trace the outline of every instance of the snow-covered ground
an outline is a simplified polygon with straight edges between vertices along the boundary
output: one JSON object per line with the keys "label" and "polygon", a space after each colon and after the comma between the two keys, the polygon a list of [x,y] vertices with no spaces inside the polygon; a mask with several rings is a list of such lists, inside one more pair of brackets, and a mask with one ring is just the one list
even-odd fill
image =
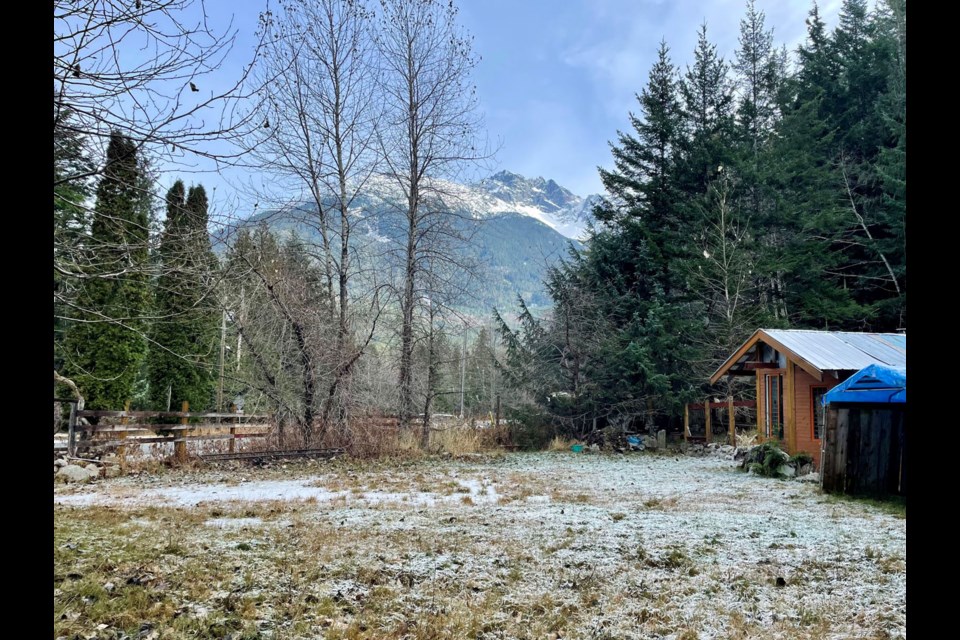
{"label": "snow-covered ground", "polygon": [[[511,454],[476,461],[427,461],[367,468],[350,464],[172,473],[149,477],[125,477],[82,486],[57,486],[54,497],[57,526],[76,532],[84,512],[121,509],[122,531],[144,536],[171,512],[207,526],[180,529],[181,545],[189,549],[199,542],[225,562],[256,566],[257,626],[270,637],[432,637],[528,638],[905,638],[905,518],[888,509],[822,495],[815,483],[773,480],[740,473],[729,460],[640,454],[621,456],[565,453]],[[285,580],[287,563],[310,570],[299,589],[307,603],[294,618],[284,617],[272,595]],[[114,534],[89,532],[90,540]],[[249,551],[235,552],[241,540]]]}

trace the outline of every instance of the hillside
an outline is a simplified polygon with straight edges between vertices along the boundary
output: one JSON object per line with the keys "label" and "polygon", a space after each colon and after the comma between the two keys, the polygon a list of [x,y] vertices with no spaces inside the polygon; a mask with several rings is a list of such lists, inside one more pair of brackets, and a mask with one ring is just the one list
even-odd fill
{"label": "hillside", "polygon": [[[540,178],[531,179],[506,171],[502,171],[472,185],[440,182],[458,231],[470,240],[465,248],[468,260],[474,264],[474,276],[467,286],[469,291],[454,305],[465,312],[486,317],[493,306],[513,306],[519,294],[536,311],[543,311],[551,305],[542,282],[547,269],[567,254],[570,245],[579,248],[592,219],[591,208],[600,196],[580,197],[551,180]],[[401,195],[389,181],[380,177],[370,181],[366,190],[355,203],[353,214],[360,218],[353,237],[355,249],[377,262],[401,247],[402,228],[397,207]],[[234,227],[249,227],[265,222],[275,231],[298,236],[310,242],[319,241],[319,231],[308,222],[314,211],[312,204],[259,212]]]}

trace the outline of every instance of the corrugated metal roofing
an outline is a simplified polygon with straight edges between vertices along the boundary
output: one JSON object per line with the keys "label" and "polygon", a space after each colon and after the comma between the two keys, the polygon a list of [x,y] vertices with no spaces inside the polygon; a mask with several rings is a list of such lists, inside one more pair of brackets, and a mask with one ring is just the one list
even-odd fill
{"label": "corrugated metal roofing", "polygon": [[906,336],[902,334],[886,333],[868,333],[795,330],[764,329],[763,332],[822,371],[831,370],[859,370],[871,364],[880,364],[897,368],[906,368]]}

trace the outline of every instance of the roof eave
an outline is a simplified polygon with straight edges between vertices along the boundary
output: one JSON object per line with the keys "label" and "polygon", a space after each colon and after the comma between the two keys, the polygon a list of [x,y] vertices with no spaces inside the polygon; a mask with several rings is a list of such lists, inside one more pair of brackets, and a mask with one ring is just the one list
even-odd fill
{"label": "roof eave", "polygon": [[819,381],[823,381],[823,372],[807,360],[772,337],[762,329],[758,329],[754,333],[738,350],[726,360],[710,378],[710,384],[716,384],[723,375],[752,347],[761,340],[778,351],[787,355],[788,359],[795,363],[808,373]]}

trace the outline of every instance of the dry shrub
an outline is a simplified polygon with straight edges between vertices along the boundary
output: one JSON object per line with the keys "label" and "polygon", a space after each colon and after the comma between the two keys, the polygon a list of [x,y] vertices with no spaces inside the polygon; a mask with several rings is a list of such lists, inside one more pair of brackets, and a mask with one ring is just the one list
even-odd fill
{"label": "dry shrub", "polygon": [[576,444],[576,441],[559,436],[555,436],[550,442],[548,446],[548,451],[569,451],[572,445]]}
{"label": "dry shrub", "polygon": [[448,453],[455,456],[480,452],[483,447],[482,429],[472,428],[464,424],[431,431],[429,448],[431,452],[442,453]]}
{"label": "dry shrub", "polygon": [[754,429],[743,433],[738,433],[736,436],[736,446],[742,448],[753,446],[756,442],[758,437],[758,432]]}
{"label": "dry shrub", "polygon": [[[510,443],[508,426],[503,421],[499,426],[478,427],[462,422],[455,422],[446,426],[431,428],[428,450],[421,448],[421,423],[415,421],[413,427],[407,430],[400,429],[397,418],[380,416],[358,416],[351,419],[346,427],[341,428],[334,426],[327,430],[316,427],[313,435],[308,438],[297,426],[289,425],[282,430],[275,425],[265,437],[237,441],[237,451],[257,451],[290,450],[320,448],[341,448],[350,456],[357,459],[397,458],[402,459],[415,459],[427,454],[448,454],[456,456],[494,450]],[[213,446],[221,445],[225,452],[226,448],[222,441],[217,441]],[[195,446],[190,446],[190,454],[198,453]]]}

